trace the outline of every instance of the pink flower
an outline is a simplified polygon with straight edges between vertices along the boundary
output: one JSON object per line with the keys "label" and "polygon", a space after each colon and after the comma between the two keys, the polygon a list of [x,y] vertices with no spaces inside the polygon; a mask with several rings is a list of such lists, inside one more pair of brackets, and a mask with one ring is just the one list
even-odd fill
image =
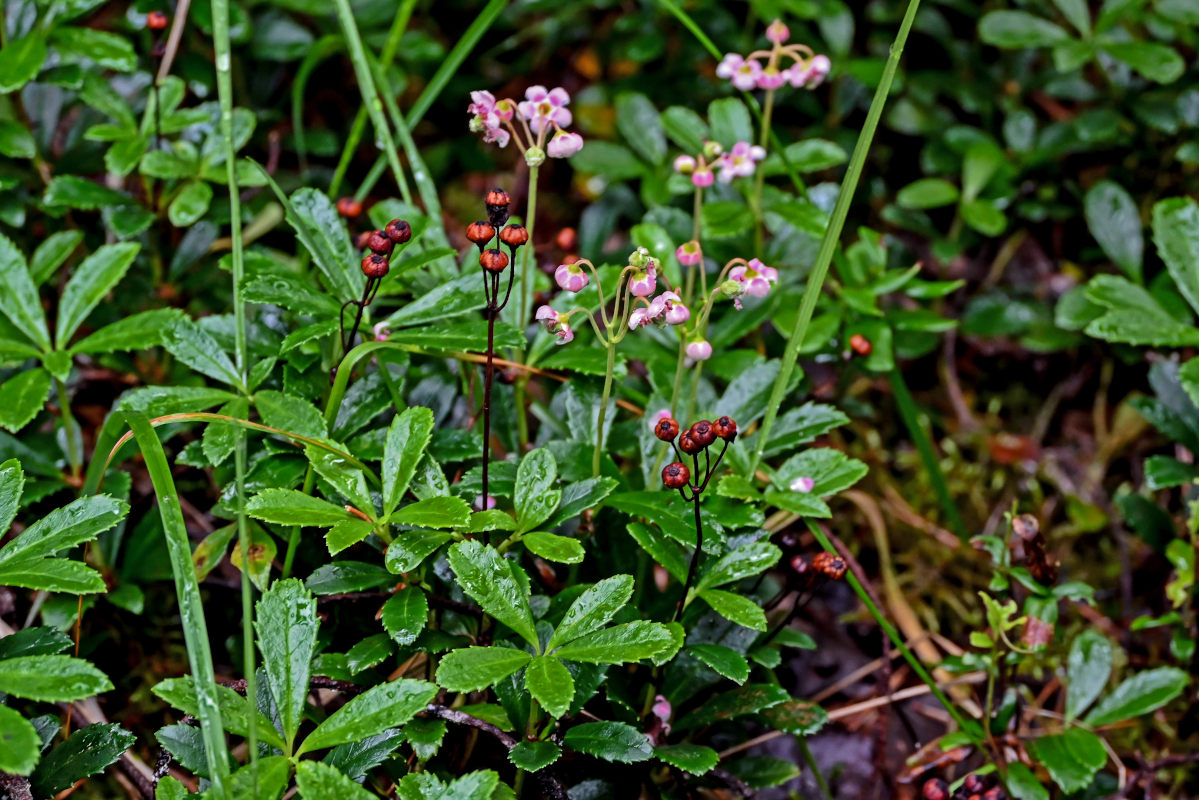
{"label": "pink flower", "polygon": [[633,296],[640,297],[645,297],[651,295],[656,289],[656,273],[655,264],[651,262],[647,268],[633,273],[633,277],[629,281],[629,290]]}
{"label": "pink flower", "polygon": [[691,176],[692,183],[697,187],[704,188],[711,186],[714,182],[715,176],[711,170],[706,168],[702,168],[696,170]]}
{"label": "pink flower", "polygon": [[805,63],[796,63],[784,71],[788,82],[795,88],[814,88],[820,85],[827,76],[831,70],[831,62],[827,56],[821,54],[815,56]]}
{"label": "pink flower", "polygon": [[510,138],[510,134],[503,126],[503,121],[511,120],[513,115],[512,105],[508,100],[497,101],[490,91],[472,91],[471,96],[472,103],[468,107],[468,113],[474,114],[469,125],[471,132],[484,132],[484,141],[488,143],[498,143],[501,148],[506,146]]}
{"label": "pink flower", "polygon": [[506,147],[510,139],[510,135],[509,131],[502,127],[488,127],[485,132],[483,141],[486,143],[497,143],[502,148]]}
{"label": "pink flower", "polygon": [[752,145],[748,142],[738,142],[730,151],[721,156],[719,163],[720,167],[719,178],[722,183],[730,183],[737,177],[748,176],[754,174],[756,162],[763,160],[766,156],[765,150],[761,146]]}
{"label": "pink flower", "polygon": [[[654,716],[658,718],[663,723],[668,723],[672,714],[672,705],[663,695],[656,695],[651,710]],[[669,726],[668,724],[664,726],[668,732]]]}
{"label": "pink flower", "polygon": [[566,323],[562,323],[558,330],[554,332],[557,338],[556,345],[562,345],[571,342],[574,338],[573,330],[570,325]]}
{"label": "pink flower", "polygon": [[685,347],[685,353],[687,358],[694,362],[705,361],[711,358],[713,349],[710,343],[705,340],[697,340],[688,343]]}
{"label": "pink flower", "polygon": [[570,292],[578,292],[589,284],[589,277],[585,271],[576,264],[562,264],[556,268],[554,275],[556,281],[561,288]]}
{"label": "pink flower", "polygon": [[390,332],[389,324],[385,321],[377,322],[373,327],[373,334],[376,341],[386,341]]}
{"label": "pink flower", "polygon": [[485,504],[483,496],[480,496],[475,499],[474,506],[476,510],[482,510],[485,508],[489,510],[495,508],[497,503],[496,498],[491,495],[487,495]]}
{"label": "pink flower", "polygon": [[810,477],[798,477],[790,483],[789,487],[791,491],[802,493],[810,493],[813,489],[815,485],[815,481]]}
{"label": "pink flower", "polygon": [[696,159],[689,155],[680,155],[673,161],[673,167],[676,172],[683,174],[690,174],[696,169]]}
{"label": "pink flower", "polygon": [[691,316],[689,309],[681,302],[681,298],[674,292],[668,291],[660,295],[651,302],[651,309],[660,308],[660,314],[668,325],[678,325],[687,322]]}
{"label": "pink flower", "polygon": [[638,307],[632,311],[629,317],[629,329],[634,330],[639,327],[649,324],[652,320],[649,307]]}
{"label": "pink flower", "polygon": [[676,257],[680,264],[684,266],[693,266],[702,262],[703,256],[699,241],[692,240],[679,246],[676,251]]}
{"label": "pink flower", "polygon": [[788,77],[784,71],[779,71],[775,66],[766,66],[756,77],[756,84],[757,88],[765,90],[774,90],[783,86],[787,81]]}
{"label": "pink flower", "polygon": [[584,144],[584,140],[579,134],[562,131],[558,131],[551,139],[546,147],[547,154],[553,158],[569,158],[581,150]]}
{"label": "pink flower", "polygon": [[755,88],[758,75],[761,71],[761,66],[759,62],[753,59],[747,60],[737,54],[727,54],[717,68],[716,72],[717,76],[731,81],[736,88],[747,91]]}
{"label": "pink flower", "polygon": [[545,127],[552,124],[562,127],[570,125],[573,117],[567,106],[570,102],[570,96],[563,88],[558,87],[548,92],[544,86],[537,85],[528,88],[525,94],[526,100],[520,103],[518,107],[521,114],[529,123],[532,130],[537,134]]}
{"label": "pink flower", "polygon": [[740,283],[744,286],[745,294],[755,297],[764,297],[769,293],[770,289],[778,280],[778,273],[776,269],[764,265],[760,260],[755,258],[749,261],[747,266],[734,267],[729,273],[729,278]]}
{"label": "pink flower", "polygon": [[558,312],[549,305],[543,305],[538,308],[534,318],[542,324],[546,331],[554,334],[557,338],[556,344],[564,344],[573,340],[574,336],[573,330],[568,323],[569,318],[568,314]]}
{"label": "pink flower", "polygon": [[648,422],[651,430],[655,429],[659,421],[663,419],[669,419],[672,415],[669,408],[664,408],[646,418]]}
{"label": "pink flower", "polygon": [[766,31],[766,38],[770,41],[777,44],[781,44],[785,42],[789,39],[790,33],[786,25],[776,18],[768,27]]}

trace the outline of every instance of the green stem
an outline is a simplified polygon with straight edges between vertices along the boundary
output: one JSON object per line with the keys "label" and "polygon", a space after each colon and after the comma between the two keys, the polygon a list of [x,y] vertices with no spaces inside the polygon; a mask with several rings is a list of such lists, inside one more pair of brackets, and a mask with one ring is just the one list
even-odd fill
{"label": "green stem", "polygon": [[822,794],[823,800],[832,800],[833,796],[824,777],[821,772],[807,742],[807,737],[803,736],[797,736],[796,738],[805,762],[810,772],[817,784]]}
{"label": "green stem", "polygon": [[615,362],[615,344],[609,337],[606,342],[607,356],[605,379],[598,416],[595,448],[593,455],[593,477],[598,477],[600,474],[604,440],[604,425],[612,387]]}
{"label": "green stem", "polygon": [[529,166],[528,181],[528,197],[525,223],[529,236],[529,243],[523,254],[521,269],[521,292],[520,315],[516,325],[523,330],[528,322],[533,293],[532,288],[532,275],[535,246],[534,230],[536,214],[537,190],[539,171],[539,166]]}
{"label": "green stem", "polygon": [[[700,295],[706,297],[707,293],[706,282],[706,271],[704,262],[702,258],[699,262],[691,267],[688,273],[684,295],[684,304],[690,308],[693,298],[697,271],[703,282]],[[703,194],[703,187],[696,186],[694,191],[693,204],[693,241],[699,243],[701,236],[701,225]]]}
{"label": "green stem", "polygon": [[[985,740],[977,723],[965,719],[953,703],[940,688],[922,663],[910,650],[898,632],[886,618],[852,571],[846,572],[846,578],[852,588],[876,622],[900,652],[917,676],[929,689],[931,694],[943,705],[950,716],[961,729],[979,749],[985,748]],[[840,555],[821,528],[810,520],[805,518],[805,523],[816,540],[824,550],[834,555]]]}
{"label": "green stem", "polygon": [[908,36],[919,6],[919,0],[909,0],[906,12],[891,48],[890,54],[855,147],[826,231],[801,301],[801,307],[786,346],[779,374],[776,379],[749,466],[749,475],[754,475],[758,466],[797,363],[799,347],[803,341],[844,226],[852,199],[855,192]]}
{"label": "green stem", "polygon": [[[763,234],[764,224],[762,202],[762,198],[765,176],[765,170],[760,166],[756,170],[753,197],[753,208],[755,219],[754,242],[754,255],[759,257],[763,244]],[[758,144],[765,150],[770,142],[771,124],[775,95],[774,89],[766,92],[761,124],[761,132]]]}
{"label": "green stem", "polygon": [[82,469],[83,446],[81,430],[71,410],[67,389],[63,381],[55,376],[54,383],[59,403],[62,424],[66,435],[67,455],[72,477],[77,478],[81,475]]}
{"label": "green stem", "polygon": [[[230,206],[233,312],[235,327],[235,362],[242,385],[247,385],[248,357],[245,302],[241,290],[244,277],[244,257],[241,223],[240,191],[237,180],[233,128],[233,94],[231,74],[230,12],[229,0],[212,0],[213,41],[216,65],[221,134],[223,142]],[[237,428],[235,434],[235,474],[236,518],[239,546],[243,567],[241,574],[241,598],[243,633],[243,667],[247,696],[253,704],[256,697],[256,657],[253,634],[252,588],[249,577],[250,551],[250,537],[245,510],[246,438],[244,430]],[[247,739],[253,789],[257,794],[258,778],[258,734],[256,717],[252,717]]]}
{"label": "green stem", "polygon": [[960,540],[964,541],[969,538],[969,534],[950,493],[938,458],[928,434],[921,422],[918,410],[898,366],[894,366],[888,374],[894,397],[904,423],[919,453],[926,472],[936,494],[949,525]]}

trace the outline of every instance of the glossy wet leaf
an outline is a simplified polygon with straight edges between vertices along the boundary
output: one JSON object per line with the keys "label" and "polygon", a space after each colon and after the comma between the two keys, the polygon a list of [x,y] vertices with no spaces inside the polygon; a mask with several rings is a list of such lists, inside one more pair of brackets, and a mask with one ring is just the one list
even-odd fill
{"label": "glossy wet leaf", "polygon": [[380,619],[383,626],[397,645],[404,646],[412,644],[424,629],[428,621],[429,607],[425,593],[417,587],[409,586],[401,590],[388,599],[382,608]]}
{"label": "glossy wet leaf", "polygon": [[1088,726],[1101,726],[1147,714],[1163,706],[1181,694],[1191,681],[1187,673],[1175,667],[1161,667],[1140,672],[1123,681],[1094,707],[1084,720]]}
{"label": "glossy wet leaf", "polygon": [[164,334],[184,317],[180,309],[154,309],[128,316],[113,322],[86,336],[71,346],[68,352],[72,355],[83,353],[98,354],[129,350],[141,350],[162,344]]}
{"label": "glossy wet leaf", "polygon": [[307,752],[359,740],[405,723],[432,701],[437,692],[437,687],[423,681],[400,679],[393,682],[377,686],[354,698],[321,723],[303,742],[298,752]]}
{"label": "glossy wet leaf", "polygon": [[767,627],[765,613],[762,609],[753,599],[734,592],[710,588],[698,593],[698,597],[705,601],[715,612],[729,620],[745,627],[759,631],[765,631]]}
{"label": "glossy wet leaf", "polygon": [[557,718],[563,716],[570,707],[575,695],[574,681],[569,671],[558,659],[551,656],[538,656],[527,665],[525,673],[526,688],[550,715]]}
{"label": "glossy wet leaf", "polygon": [[[259,711],[252,710],[247,699],[229,687],[217,684],[214,695],[224,727],[231,733],[241,736],[248,736],[252,712],[256,714],[259,739],[279,748],[284,746],[283,739],[268,719]],[[191,675],[163,680],[153,687],[152,693],[177,709],[192,716],[198,716],[199,704],[196,693],[194,679]]]}
{"label": "glossy wet leaf", "polygon": [[522,741],[509,751],[509,759],[514,766],[529,772],[536,772],[556,762],[562,756],[562,750],[558,745],[550,741],[541,740],[537,741]]}
{"label": "glossy wet leaf", "polygon": [[23,491],[25,478],[20,462],[16,458],[11,458],[0,464],[0,532],[7,533],[17,513]]}
{"label": "glossy wet leaf", "polygon": [[547,644],[547,650],[552,650],[562,644],[571,642],[605,626],[631,598],[635,582],[631,575],[616,575],[598,582],[579,595],[568,609]]}
{"label": "glossy wet leaf", "polygon": [[1072,642],[1067,662],[1066,716],[1073,719],[1086,710],[1103,691],[1111,674],[1113,658],[1113,649],[1109,640],[1098,631],[1086,630],[1079,634]]}
{"label": "glossy wet leaf", "polygon": [[1031,754],[1047,768],[1052,778],[1064,791],[1072,792],[1089,786],[1094,777],[1107,761],[1106,752],[1100,739],[1095,733],[1079,728],[1072,728],[1063,733],[1041,737],[1030,742],[1028,748]]}
{"label": "glossy wet leaf", "polygon": [[326,526],[344,520],[353,518],[344,508],[295,490],[287,489],[267,489],[250,499],[247,505],[247,513],[254,518],[273,523],[291,525]]}
{"label": "glossy wet leaf", "polygon": [[0,566],[11,562],[51,556],[62,550],[93,540],[101,533],[115,526],[128,512],[127,504],[106,495],[97,495],[76,500],[66,506],[52,511],[40,519],[0,549]]}
{"label": "glossy wet leaf", "polygon": [[47,46],[44,34],[39,30],[34,30],[19,38],[9,41],[5,47],[0,49],[0,92],[5,94],[19,90],[37,75],[47,57]]}
{"label": "glossy wet leaf", "polygon": [[549,561],[568,564],[578,564],[584,560],[585,552],[583,545],[579,540],[543,531],[533,531],[523,535],[522,542],[529,551]]}
{"label": "glossy wet leaf", "polygon": [[683,743],[679,744],[654,747],[654,756],[660,760],[692,775],[702,775],[707,773],[719,763],[719,755],[714,749],[699,745]]}
{"label": "glossy wet leaf", "polygon": [[359,511],[374,519],[376,511],[363,471],[343,457],[324,448],[309,444],[305,448],[305,454],[318,475],[332,487],[338,495]]}
{"label": "glossy wet leaf", "polygon": [[431,528],[459,528],[468,524],[471,514],[470,506],[461,498],[454,496],[438,496],[416,501],[393,512],[391,522],[398,525],[408,525]]}
{"label": "glossy wet leaf", "polygon": [[625,763],[633,763],[647,760],[652,757],[653,751],[648,736],[630,725],[620,722],[592,722],[574,726],[567,730],[563,738],[563,744],[573,750],[595,756],[604,760]]}
{"label": "glossy wet leaf", "polygon": [[529,604],[527,584],[522,586],[515,578],[512,571],[515,567],[494,549],[475,540],[466,540],[450,547],[448,558],[450,566],[460,587],[482,607],[485,612],[510,628],[535,648],[539,645]]}
{"label": "glossy wet leaf", "polygon": [[706,568],[696,583],[695,590],[698,594],[705,589],[722,586],[760,573],[774,565],[780,559],[782,554],[778,547],[767,541],[748,543],[730,551]]}
{"label": "glossy wet leaf", "polygon": [[81,699],[109,691],[113,688],[111,681],[97,668],[85,660],[63,655],[39,655],[35,656],[23,656],[0,661],[0,685],[6,693],[20,698],[48,702],[67,702]]}
{"label": "glossy wet leaf", "polygon": [[493,646],[489,647],[470,647],[452,651],[442,658],[439,664],[436,678],[439,685],[450,691],[466,692],[481,690],[509,676],[525,666],[532,657],[525,651]]}
{"label": "glossy wet leaf", "polygon": [[90,313],[124,276],[140,251],[140,245],[131,242],[102,246],[85,259],[74,271],[63,292],[59,303],[55,339],[59,348],[64,348],[70,338]]}
{"label": "glossy wet leaf", "polygon": [[517,471],[514,500],[519,532],[532,530],[546,521],[557,507],[561,497],[561,491],[556,488],[557,476],[557,463],[548,448],[540,448],[530,452],[522,458]]}
{"label": "glossy wet leaf", "polygon": [[678,644],[667,626],[660,623],[645,621],[636,621],[599,630],[578,638],[555,651],[554,655],[564,660],[586,663],[624,663],[648,659],[660,659],[677,651]]}
{"label": "glossy wet leaf", "polygon": [[429,409],[417,405],[404,410],[392,422],[388,430],[382,466],[382,483],[384,491],[383,514],[388,515],[399,505],[407,491],[419,463],[431,438],[434,422],[433,412]]}
{"label": "glossy wet leaf", "polygon": [[41,740],[32,724],[16,711],[6,706],[0,706],[0,771],[16,775],[29,775],[37,762],[40,754]]}
{"label": "glossy wet leaf", "polygon": [[284,733],[289,741],[294,739],[303,718],[303,712],[309,689],[310,666],[315,650],[319,624],[316,599],[298,579],[276,580],[256,605],[255,627],[271,694],[278,710]]}
{"label": "glossy wet leaf", "polygon": [[310,575],[306,582],[306,586],[317,595],[326,595],[357,592],[375,588],[393,581],[393,576],[384,568],[372,563],[343,560],[333,562],[320,567]]}
{"label": "glossy wet leaf", "polygon": [[703,706],[693,711],[677,722],[675,728],[680,731],[689,730],[719,721],[733,719],[749,714],[756,713],[792,700],[790,694],[780,686],[769,684],[748,684],[735,690],[718,695]]}
{"label": "glossy wet leaf", "polygon": [[318,761],[303,761],[296,767],[296,782],[300,797],[306,800],[368,800],[376,796],[332,766]]}
{"label": "glossy wet leaf", "polygon": [[452,539],[452,534],[443,531],[423,530],[402,531],[387,548],[385,559],[387,569],[396,574],[402,574],[416,569],[427,557],[441,546]]}
{"label": "glossy wet leaf", "polygon": [[744,655],[729,647],[715,644],[698,644],[686,646],[685,652],[691,655],[722,676],[731,680],[739,685],[744,683],[749,675],[749,665]]}
{"label": "glossy wet leaf", "polygon": [[229,357],[220,347],[213,336],[191,321],[182,321],[163,333],[163,344],[174,356],[193,369],[221,383],[239,388],[243,382]]}
{"label": "glossy wet leaf", "polygon": [[44,756],[31,776],[31,784],[38,797],[51,797],[70,787],[77,781],[100,772],[113,763],[136,741],[136,737],[116,724],[95,724],[77,729],[63,742],[50,751]]}
{"label": "glossy wet leaf", "polygon": [[326,428],[323,416],[311,402],[295,395],[273,390],[258,390],[254,396],[254,402],[265,425],[308,437],[320,438],[326,436]]}

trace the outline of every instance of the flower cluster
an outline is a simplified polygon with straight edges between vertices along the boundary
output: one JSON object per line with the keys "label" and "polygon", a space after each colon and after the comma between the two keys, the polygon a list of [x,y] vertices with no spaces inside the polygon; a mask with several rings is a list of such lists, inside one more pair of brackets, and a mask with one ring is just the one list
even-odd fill
{"label": "flower cluster", "polygon": [[944,780],[937,778],[930,779],[922,786],[921,797],[925,800],[984,800],[1007,800],[1007,794],[1001,786],[993,784],[988,778],[976,773],[970,773],[964,780],[956,793],[951,793],[948,784]]}
{"label": "flower cluster", "polygon": [[757,163],[766,158],[766,151],[762,147],[743,141],[736,143],[727,153],[717,142],[706,142],[703,151],[696,156],[680,155],[674,160],[673,165],[676,172],[690,176],[693,184],[698,188],[705,188],[712,185],[717,178],[726,185],[738,177],[745,177],[754,174]]}
{"label": "flower cluster", "polygon": [[568,107],[571,97],[561,86],[548,91],[545,86],[531,86],[526,91],[524,101],[519,102],[509,99],[497,100],[490,91],[473,91],[467,111],[471,116],[470,130],[484,134],[484,141],[504,147],[514,138],[525,153],[526,160],[532,167],[543,162],[546,155],[553,158],[568,158],[581,151],[584,142],[579,134],[564,130],[574,119]]}
{"label": "flower cluster", "polygon": [[755,258],[732,267],[727,273],[727,279],[722,282],[718,290],[727,297],[733,299],[736,308],[741,310],[742,306],[740,298],[745,295],[759,298],[767,296],[772,288],[778,281],[778,271],[774,268],[767,266]]}
{"label": "flower cluster", "polygon": [[[716,68],[717,77],[728,80],[737,88],[744,91],[759,89],[770,91],[776,90],[787,84],[795,88],[814,88],[820,85],[830,72],[831,63],[827,56],[815,54],[806,46],[799,44],[785,44],[790,37],[789,29],[779,20],[775,20],[767,29],[766,35],[772,46],[770,50],[755,51],[746,56],[733,53],[727,54]],[[790,59],[790,65],[782,66],[784,57]]]}

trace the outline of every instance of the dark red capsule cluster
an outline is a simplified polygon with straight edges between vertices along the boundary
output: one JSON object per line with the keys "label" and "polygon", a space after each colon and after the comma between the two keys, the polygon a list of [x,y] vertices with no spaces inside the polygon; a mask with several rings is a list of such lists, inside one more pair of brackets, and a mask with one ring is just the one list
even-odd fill
{"label": "dark red capsule cluster", "polygon": [[[361,263],[363,273],[369,278],[377,280],[387,276],[389,269],[389,261],[396,245],[403,244],[410,240],[412,233],[409,223],[400,219],[393,219],[382,229],[367,232],[359,236],[357,242],[358,246],[370,250]],[[351,217],[350,211],[361,212],[360,204],[353,201],[358,207],[342,209],[342,202],[349,199],[344,197],[339,203],[339,212]]]}
{"label": "dark red capsule cluster", "polygon": [[951,792],[949,785],[945,780],[938,778],[931,778],[923,784],[921,791],[921,800],[1008,800],[1008,796],[1002,787],[996,784],[991,778],[973,773],[966,776],[956,792]]}
{"label": "dark red capsule cluster", "polygon": [[[529,242],[528,230],[521,224],[505,224],[509,217],[510,197],[506,191],[497,188],[489,191],[485,198],[488,219],[470,223],[466,228],[465,234],[467,239],[477,246],[480,252],[479,264],[488,274],[497,275],[504,271],[515,258],[516,250]],[[507,246],[509,252],[505,254],[499,244]]]}
{"label": "dark red capsule cluster", "polygon": [[166,13],[160,10],[153,10],[147,15],[146,22],[147,28],[154,31],[160,31],[165,29],[169,23],[169,18]]}
{"label": "dark red capsule cluster", "polygon": [[775,535],[773,540],[784,553],[784,563],[787,568],[786,577],[788,585],[792,588],[804,591],[815,588],[827,581],[838,581],[843,579],[848,569],[848,565],[843,557],[826,551],[822,551],[809,558],[803,554],[804,545],[800,534],[793,530],[786,530]]}
{"label": "dark red capsule cluster", "polygon": [[[654,435],[660,440],[672,444],[680,460],[666,466],[662,474],[664,486],[671,489],[682,490],[688,487],[700,491],[705,487],[728,446],[736,439],[737,425],[729,416],[722,416],[715,422],[700,419],[684,431],[677,421],[669,417],[661,417],[653,427]],[[705,467],[703,479],[699,480],[699,455],[705,452],[718,438],[725,443],[714,464]],[[692,457],[696,480],[696,486],[691,484],[692,471],[682,461],[684,455]]]}

